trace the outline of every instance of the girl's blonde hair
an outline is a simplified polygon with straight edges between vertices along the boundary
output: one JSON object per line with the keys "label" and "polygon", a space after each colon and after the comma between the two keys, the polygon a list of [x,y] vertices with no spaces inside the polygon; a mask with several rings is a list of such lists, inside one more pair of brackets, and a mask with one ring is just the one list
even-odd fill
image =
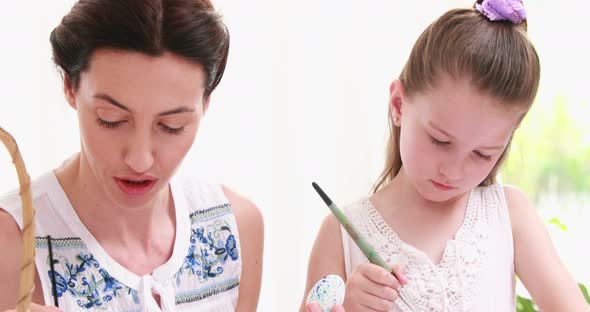
{"label": "girl's blonde hair", "polygon": [[[445,74],[455,78],[467,79],[482,92],[498,99],[513,108],[519,108],[525,112],[521,118],[528,112],[537,92],[540,78],[540,63],[535,48],[528,38],[526,21],[519,24],[514,24],[508,21],[491,21],[474,9],[453,9],[443,15],[426,28],[416,42],[399,78],[408,96],[436,87],[437,78]],[[374,192],[382,188],[397,175],[402,165],[399,145],[400,129],[391,123],[391,110],[388,115],[390,133],[387,146],[385,166],[373,189]],[[494,184],[497,172],[505,160],[510,144],[506,148],[490,173],[479,186]]]}

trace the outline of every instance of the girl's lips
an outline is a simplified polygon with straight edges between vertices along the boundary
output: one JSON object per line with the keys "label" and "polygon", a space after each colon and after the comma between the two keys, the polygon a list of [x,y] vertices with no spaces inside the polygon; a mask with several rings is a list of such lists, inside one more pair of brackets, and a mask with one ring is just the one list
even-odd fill
{"label": "girl's lips", "polygon": [[156,183],[157,179],[151,178],[140,180],[142,179],[135,179],[115,178],[114,179],[121,190],[125,193],[131,196],[140,196],[145,194],[149,192],[153,187]]}
{"label": "girl's lips", "polygon": [[431,180],[434,186],[437,188],[442,190],[447,191],[454,189],[454,187],[439,183],[433,180]]}

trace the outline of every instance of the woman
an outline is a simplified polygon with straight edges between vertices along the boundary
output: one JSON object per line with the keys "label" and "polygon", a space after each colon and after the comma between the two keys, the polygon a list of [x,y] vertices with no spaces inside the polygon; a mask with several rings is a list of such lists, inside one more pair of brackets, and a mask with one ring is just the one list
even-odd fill
{"label": "woman", "polygon": [[[226,187],[206,183],[177,170],[194,141],[201,121],[207,111],[211,94],[221,80],[227,59],[229,40],[227,29],[208,0],[144,0],[128,1],[80,0],[50,34],[54,61],[62,73],[66,100],[78,113],[81,143],[80,152],[64,162],[61,166],[35,180],[32,185],[36,217],[36,262],[37,272],[32,309],[45,309],[36,305],[54,305],[65,311],[232,311],[255,311],[258,301],[262,271],[263,225],[262,216],[254,204]],[[16,306],[21,249],[21,209],[18,191],[0,197],[0,240],[5,255],[0,260],[0,311]]]}

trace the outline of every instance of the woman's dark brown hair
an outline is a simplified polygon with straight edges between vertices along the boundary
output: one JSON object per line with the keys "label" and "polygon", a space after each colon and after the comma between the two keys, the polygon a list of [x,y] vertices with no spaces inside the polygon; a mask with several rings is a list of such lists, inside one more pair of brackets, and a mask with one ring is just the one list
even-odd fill
{"label": "woman's dark brown hair", "polygon": [[[517,107],[527,112],[536,96],[540,78],[540,62],[535,49],[527,35],[527,23],[513,24],[508,21],[491,21],[474,9],[454,9],[447,12],[427,27],[416,42],[399,78],[408,96],[436,87],[437,79],[446,74],[454,78],[467,79],[484,94],[488,94],[507,104],[511,108]],[[393,125],[390,118],[389,123],[390,133],[387,146],[385,167],[373,189],[374,193],[384,186],[397,175],[402,165],[399,144],[401,129]],[[505,159],[509,148],[509,144],[489,174],[479,185],[484,186],[493,184],[498,171]]]}
{"label": "woman's dark brown hair", "polygon": [[78,86],[81,72],[85,71],[89,65],[93,52],[100,48],[110,48],[144,53],[153,56],[158,56],[167,51],[186,58],[203,66],[206,76],[205,97],[209,96],[219,83],[224,73],[229,47],[229,34],[225,25],[209,0],[79,0],[51,33],[50,40],[52,46],[54,63],[59,67],[71,82],[74,88]]}

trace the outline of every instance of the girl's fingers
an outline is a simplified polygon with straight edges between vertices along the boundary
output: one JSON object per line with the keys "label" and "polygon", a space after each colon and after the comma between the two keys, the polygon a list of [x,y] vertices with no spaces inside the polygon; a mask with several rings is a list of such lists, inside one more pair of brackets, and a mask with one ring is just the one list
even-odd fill
{"label": "girl's fingers", "polygon": [[396,289],[399,287],[399,283],[395,277],[391,273],[384,269],[376,265],[372,264],[368,264],[363,266],[359,266],[362,275],[366,277],[370,280],[376,283]]}
{"label": "girl's fingers", "polygon": [[408,280],[405,274],[405,266],[401,264],[398,264],[393,267],[392,272],[395,276],[399,282],[400,284],[405,285],[408,283]]}
{"label": "girl's fingers", "polygon": [[317,302],[313,302],[306,305],[306,311],[309,312],[320,312],[322,311],[320,306]]}

